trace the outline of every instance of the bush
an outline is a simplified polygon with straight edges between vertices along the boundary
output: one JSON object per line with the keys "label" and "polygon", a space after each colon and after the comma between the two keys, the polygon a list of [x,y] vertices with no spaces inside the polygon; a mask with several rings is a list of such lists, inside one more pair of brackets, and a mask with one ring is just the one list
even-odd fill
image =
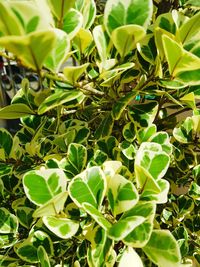
{"label": "bush", "polygon": [[[38,76],[39,90],[34,91],[26,77],[22,80],[21,87],[13,98],[11,105],[0,109],[0,119],[20,119],[21,127],[13,136],[5,129],[0,129],[0,196],[1,200],[0,217],[0,266],[67,266],[71,267],[152,266],[166,267],[191,266],[200,264],[199,214],[200,188],[199,182],[200,178],[200,115],[198,98],[200,94],[200,54],[199,23],[200,17],[198,1],[166,1],[165,5],[159,1],[116,0],[100,1],[89,0],[53,1],[0,1],[0,55],[15,61],[30,73],[34,73]],[[186,111],[191,113],[180,117]]]}

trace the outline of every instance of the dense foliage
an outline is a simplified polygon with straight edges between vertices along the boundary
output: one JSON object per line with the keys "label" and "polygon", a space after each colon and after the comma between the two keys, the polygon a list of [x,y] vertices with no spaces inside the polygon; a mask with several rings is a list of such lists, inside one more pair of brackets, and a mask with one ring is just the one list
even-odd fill
{"label": "dense foliage", "polygon": [[152,266],[167,267],[192,266],[200,264],[199,207],[200,197],[200,113],[198,100],[200,95],[200,1],[118,0],[97,1],[91,0],[42,0],[18,1],[0,0],[0,55],[16,62],[19,66],[38,76],[38,90],[33,90],[27,77],[23,78],[20,88],[9,106],[0,109],[0,119],[20,119],[21,128],[13,136],[5,128],[0,130],[0,266],[34,266],[105,267]]}

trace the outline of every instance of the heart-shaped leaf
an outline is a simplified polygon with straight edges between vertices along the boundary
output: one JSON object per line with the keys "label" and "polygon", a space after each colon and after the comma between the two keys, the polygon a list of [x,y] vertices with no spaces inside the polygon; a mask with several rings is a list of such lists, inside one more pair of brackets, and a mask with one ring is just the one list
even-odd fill
{"label": "heart-shaped leaf", "polygon": [[77,206],[82,206],[83,203],[88,203],[97,208],[100,206],[105,195],[106,187],[106,179],[104,174],[100,167],[91,167],[79,175],[78,175],[70,182],[69,187],[68,186],[70,196]]}
{"label": "heart-shaped leaf", "polygon": [[112,33],[111,38],[113,42],[114,45],[118,51],[121,57],[124,58],[129,52],[135,48],[136,48],[136,44],[145,36],[145,29],[142,27],[138,25],[127,25],[116,28]]}
{"label": "heart-shaped leaf", "polygon": [[40,170],[30,171],[25,174],[23,178],[23,182],[24,190],[26,194],[30,201],[39,206],[40,206],[46,203],[58,194],[66,191],[67,181],[65,174],[62,170],[58,169],[42,169],[44,170]]}
{"label": "heart-shaped leaf", "polygon": [[146,0],[138,2],[137,0],[126,0],[128,1],[120,0],[107,0],[106,5],[104,13],[104,23],[107,30],[109,34],[111,34],[113,30],[121,26],[125,25],[134,24],[142,26],[147,27],[151,19],[153,10],[153,5],[151,0]]}
{"label": "heart-shaped leaf", "polygon": [[122,175],[116,174],[109,179],[107,196],[108,196],[109,203],[112,211],[114,215],[115,216],[126,211],[134,206],[137,202],[139,198],[137,191],[133,183],[124,178]]}

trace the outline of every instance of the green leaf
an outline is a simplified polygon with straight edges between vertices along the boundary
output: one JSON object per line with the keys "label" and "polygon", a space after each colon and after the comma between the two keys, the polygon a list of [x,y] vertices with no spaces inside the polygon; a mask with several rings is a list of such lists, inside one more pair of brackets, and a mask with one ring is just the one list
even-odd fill
{"label": "green leaf", "polygon": [[162,132],[164,131],[160,132],[150,135],[152,136],[149,139],[150,142],[152,142],[160,144],[162,147],[163,151],[170,155],[171,155],[172,151],[172,144],[170,142],[169,136],[167,132]]}
{"label": "green leaf", "polygon": [[88,203],[97,208],[100,206],[104,197],[106,188],[106,179],[104,174],[100,167],[91,167],[79,175],[74,178],[70,183],[68,188],[70,196],[76,205],[80,207],[84,202]]}
{"label": "green leaf", "polygon": [[8,3],[5,1],[1,1],[0,4],[0,28],[4,35],[22,35],[24,32],[22,26],[12,10],[9,7],[9,3]]}
{"label": "green leaf", "polygon": [[122,73],[128,70],[133,68],[135,65],[134,63],[128,62],[129,63],[125,63],[114,68],[114,69],[103,72],[102,73],[100,76],[104,81],[101,84],[101,86],[109,87],[113,86],[114,82],[118,79],[119,79]]}
{"label": "green leaf", "polygon": [[26,194],[30,201],[39,206],[43,205],[44,204],[55,196],[62,192],[66,192],[67,180],[65,174],[62,170],[58,169],[44,169],[42,170],[36,170],[30,171],[25,174],[23,178],[23,182],[24,190]]}
{"label": "green leaf", "polygon": [[159,180],[164,176],[167,171],[168,167],[169,167],[170,159],[167,153],[164,152],[161,145],[156,143],[155,143],[146,142],[142,143],[138,151],[137,152],[135,160],[135,165],[143,167],[146,171],[148,171],[155,180]]}
{"label": "green leaf", "polygon": [[98,52],[99,55],[102,62],[105,63],[107,59],[108,42],[107,40],[105,31],[103,25],[97,25],[93,30],[93,35],[94,39]]}
{"label": "green leaf", "polygon": [[155,64],[157,54],[156,47],[153,34],[148,34],[138,43],[137,48],[140,54],[144,59],[146,61],[152,64]]}
{"label": "green leaf", "polygon": [[119,241],[123,239],[133,231],[138,225],[142,224],[145,220],[145,218],[141,216],[133,216],[135,217],[130,217],[122,219],[121,219],[117,222],[109,229],[108,236],[113,239],[117,241]]}
{"label": "green leaf", "polygon": [[87,152],[86,148],[82,145],[81,144],[71,143],[68,148],[68,150],[67,154],[69,162],[76,168],[78,173],[80,173],[84,168],[86,164],[87,160]]}
{"label": "green leaf", "polygon": [[81,55],[87,54],[87,50],[92,43],[93,41],[93,37],[90,31],[85,29],[81,28],[74,38],[73,41],[73,45],[74,45],[76,49],[78,49]]}
{"label": "green leaf", "polygon": [[185,120],[179,127],[175,127],[173,131],[173,135],[177,141],[178,140],[181,143],[185,143],[192,142],[193,138],[193,133],[194,125],[193,121],[191,117],[189,117],[185,119]]}
{"label": "green leaf", "polygon": [[133,100],[137,93],[137,92],[133,91],[135,92],[130,92],[128,93],[124,96],[117,100],[117,101],[113,106],[112,111],[112,115],[115,120],[118,120],[121,116],[127,105]]}
{"label": "green leaf", "polygon": [[39,115],[44,113],[52,109],[61,105],[66,105],[66,107],[71,108],[69,107],[74,107],[83,101],[84,97],[85,97],[83,93],[81,91],[75,90],[65,91],[57,89],[52,95],[51,95],[45,99],[39,107],[38,109],[38,113]]}
{"label": "green leaf", "polygon": [[18,207],[17,206],[16,213],[16,214],[21,225],[23,225],[25,228],[30,229],[31,224],[33,220],[32,214],[33,216],[34,209],[28,207],[22,206]]}
{"label": "green leaf", "polygon": [[133,106],[129,107],[129,112],[128,114],[131,120],[134,124],[139,126],[142,127],[147,127],[152,124],[154,120],[157,113],[158,105],[156,101],[148,101],[147,103],[141,104],[134,104]]}
{"label": "green leaf", "polygon": [[[162,38],[164,51],[169,67],[169,71],[172,77],[176,77],[178,78],[180,73],[184,72],[191,71],[190,72],[195,70],[200,69],[200,58],[199,58],[191,53],[183,49],[182,46],[175,41],[170,38],[166,35],[163,35]],[[173,56],[172,55],[171,51],[174,51]]]}
{"label": "green leaf", "polygon": [[159,28],[158,27],[162,29],[167,32],[172,33],[170,34],[176,35],[177,27],[177,26],[174,20],[175,15],[170,12],[168,13],[166,13],[159,15],[157,19],[156,20],[155,24],[155,28]]}
{"label": "green leaf", "polygon": [[108,198],[111,209],[114,215],[115,216],[128,210],[134,206],[138,201],[139,197],[136,189],[134,185],[129,181],[122,176],[123,175],[116,174],[109,179],[107,193]]}
{"label": "green leaf", "polygon": [[149,241],[145,247],[143,249],[144,251],[152,262],[153,262],[157,265],[163,267],[176,267],[180,266],[180,253],[177,242],[176,241],[172,234],[167,230],[154,230]]}
{"label": "green leaf", "polygon": [[75,235],[79,228],[79,223],[73,220],[71,220],[67,218],[58,217],[50,216],[44,216],[43,219],[43,221],[46,227],[53,233],[59,237],[63,239],[68,239]]}
{"label": "green leaf", "polygon": [[17,119],[25,116],[29,116],[35,114],[35,112],[26,105],[24,104],[12,104],[10,105],[0,109],[0,118],[3,119]]}
{"label": "green leaf", "polygon": [[134,124],[131,122],[130,122],[126,124],[123,129],[123,135],[126,141],[127,140],[129,142],[133,142],[135,138],[136,137]]}
{"label": "green leaf", "polygon": [[47,252],[46,251],[44,247],[43,246],[39,246],[37,250],[37,255],[40,263],[42,267],[51,267]]}
{"label": "green leaf", "polygon": [[16,216],[12,214],[6,209],[2,207],[1,209],[0,207],[0,234],[5,234],[16,233],[18,230],[18,220]]}
{"label": "green leaf", "polygon": [[0,235],[0,248],[3,249],[7,249],[11,247],[16,244],[18,240],[16,236],[16,233],[13,234],[13,233],[9,234],[4,234]]}
{"label": "green leaf", "polygon": [[200,14],[198,13],[194,15],[191,18],[181,25],[180,30],[179,28],[179,33],[181,41],[184,45],[191,42],[195,37],[198,38],[199,28],[200,30],[199,24]]}
{"label": "green leaf", "polygon": [[43,205],[38,208],[34,211],[33,216],[34,218],[46,216],[57,216],[60,212],[64,210],[64,205],[68,196],[68,192],[65,191],[65,192],[60,193],[52,198]]}
{"label": "green leaf", "polygon": [[77,81],[83,74],[86,70],[89,64],[90,63],[86,63],[83,65],[77,66],[73,66],[65,67],[63,70],[64,75],[67,81],[68,82],[73,85],[75,85]]}
{"label": "green leaf", "polygon": [[95,137],[97,140],[108,136],[112,133],[113,125],[114,125],[114,121],[112,116],[110,112],[107,112],[105,116],[102,120],[95,132]]}
{"label": "green leaf", "polygon": [[97,210],[94,206],[89,203],[85,203],[87,202],[83,203],[82,205],[84,209],[96,222],[99,225],[105,230],[107,231],[111,226],[111,223],[105,218],[101,212]]}
{"label": "green leaf", "polygon": [[111,37],[112,40],[114,45],[122,58],[124,58],[129,52],[135,48],[136,48],[136,44],[145,36],[145,29],[142,27],[138,25],[127,25],[116,28],[115,30],[113,30]]}
{"label": "green leaf", "polygon": [[3,149],[4,153],[5,151],[5,156],[8,157],[9,157],[10,154],[12,150],[13,144],[13,139],[11,135],[6,129],[0,128],[0,149]]}
{"label": "green leaf", "polygon": [[81,13],[74,9],[70,9],[65,16],[64,19],[62,30],[66,32],[68,35],[70,40],[74,38],[81,28],[83,23],[83,17]]}
{"label": "green leaf", "polygon": [[77,0],[76,3],[76,8],[82,13],[83,19],[83,26],[85,29],[89,29],[92,25],[95,19],[96,15],[96,4],[94,0]]}
{"label": "green leaf", "polygon": [[[90,267],[94,267],[113,266],[114,263],[110,265],[108,264],[110,254],[112,253],[113,242],[109,239],[107,237],[106,231],[97,225],[94,229],[91,227],[87,234],[87,238],[90,242],[91,244],[88,249],[87,252],[87,260]],[[115,255],[114,258],[115,260]]]}
{"label": "green leaf", "polygon": [[137,254],[133,248],[129,247],[123,252],[121,259],[120,257],[119,265],[117,266],[121,267],[125,267],[129,266],[130,263],[135,263],[133,264],[137,267],[144,267],[144,266],[141,259],[138,254]]}
{"label": "green leaf", "polygon": [[58,21],[62,20],[64,16],[69,10],[71,8],[74,6],[75,0],[68,1],[62,0],[48,0],[50,6],[53,14],[55,15],[58,20]]}
{"label": "green leaf", "polygon": [[[54,25],[53,19],[51,13],[50,15],[50,10],[44,5],[44,1],[40,1],[40,5],[38,5],[37,0],[33,2],[31,1],[9,1],[9,6],[18,19],[23,28],[24,33],[28,33],[41,30],[47,30],[51,28],[50,24],[51,25]],[[44,14],[44,9],[45,11],[45,17]]]}
{"label": "green leaf", "polygon": [[146,28],[150,22],[152,15],[153,10],[153,6],[152,1],[148,0],[145,0],[141,2],[139,2],[136,0],[130,0],[126,1],[120,0],[108,0],[106,3],[104,14],[104,23],[107,30],[109,34],[111,34],[113,30],[121,26],[130,24],[134,24],[142,26]]}
{"label": "green leaf", "polygon": [[30,235],[24,242],[20,243],[18,243],[15,247],[15,251],[19,258],[25,261],[26,262],[32,263],[36,263],[39,262],[38,253],[38,248],[41,246],[45,248],[46,252],[49,256],[52,256],[53,252],[53,244],[50,238],[45,232],[40,231],[36,231]]}
{"label": "green leaf", "polygon": [[131,232],[124,238],[123,242],[128,245],[132,247],[136,247],[140,248],[145,246],[149,240],[153,229],[153,221],[155,216],[156,208],[156,204],[153,202],[139,201],[132,209],[124,213],[120,219],[122,219],[122,220],[126,218],[127,222],[129,217],[131,218],[138,217],[143,217],[144,219],[143,223],[140,224]]}
{"label": "green leaf", "polygon": [[63,31],[58,29],[55,29],[54,32],[56,36],[56,43],[55,43],[53,48],[50,53],[45,60],[44,64],[46,68],[47,68],[53,72],[58,72],[60,69],[62,65],[66,60],[66,57],[70,50],[70,41],[67,34]]}
{"label": "green leaf", "polygon": [[23,36],[8,36],[0,38],[0,46],[4,47],[4,48],[18,57],[23,63],[27,67],[37,71],[41,69],[44,62],[46,58],[51,51],[54,47],[56,40],[56,36],[53,30],[46,30],[44,31],[39,31],[33,32]]}
{"label": "green leaf", "polygon": [[149,125],[148,127],[140,129],[137,134],[137,138],[140,144],[143,142],[145,142],[149,141],[150,138],[155,134],[156,134],[157,128],[155,124],[151,124],[153,125]]}
{"label": "green leaf", "polygon": [[190,196],[194,199],[198,201],[200,201],[200,187],[197,183],[193,182],[192,182],[190,186],[189,193]]}
{"label": "green leaf", "polygon": [[113,152],[114,146],[115,148],[118,144],[118,143],[117,139],[113,136],[109,136],[109,137],[104,138],[97,141],[98,148],[108,155],[111,159],[113,156]]}

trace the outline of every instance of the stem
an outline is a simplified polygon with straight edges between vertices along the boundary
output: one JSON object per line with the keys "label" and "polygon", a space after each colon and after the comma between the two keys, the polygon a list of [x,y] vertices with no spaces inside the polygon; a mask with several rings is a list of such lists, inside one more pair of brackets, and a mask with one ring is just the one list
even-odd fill
{"label": "stem", "polygon": [[58,28],[61,29],[62,29],[63,25],[64,10],[64,6],[65,0],[62,0],[61,11],[61,15],[59,20],[58,21]]}

